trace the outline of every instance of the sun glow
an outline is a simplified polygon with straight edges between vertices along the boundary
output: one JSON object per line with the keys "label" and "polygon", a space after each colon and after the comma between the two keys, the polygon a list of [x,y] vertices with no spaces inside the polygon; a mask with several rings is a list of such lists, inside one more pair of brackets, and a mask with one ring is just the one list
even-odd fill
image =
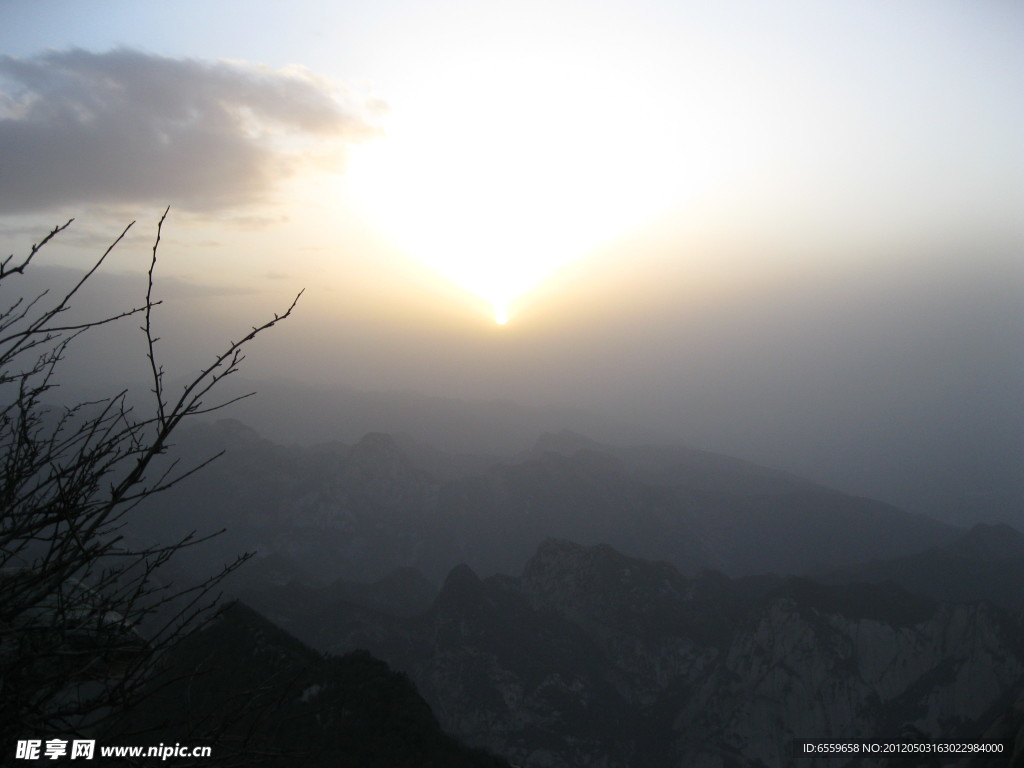
{"label": "sun glow", "polygon": [[578,72],[579,66],[516,62],[503,67],[492,63],[474,76],[439,78],[447,89],[415,103],[395,106],[384,139],[359,148],[351,158],[347,174],[362,205],[399,246],[493,307],[495,323],[503,325],[514,316],[517,302],[557,269],[658,211],[679,184],[677,152],[655,107],[655,99],[634,83]]}

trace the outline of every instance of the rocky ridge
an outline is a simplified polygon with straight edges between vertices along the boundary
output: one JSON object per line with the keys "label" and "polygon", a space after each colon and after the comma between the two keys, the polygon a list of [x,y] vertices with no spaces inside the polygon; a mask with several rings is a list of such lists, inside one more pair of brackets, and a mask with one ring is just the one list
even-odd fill
{"label": "rocky ridge", "polygon": [[802,579],[760,578],[731,579],[712,572],[688,579],[670,565],[627,557],[606,546],[585,547],[556,539],[541,546],[518,578],[497,576],[481,579],[466,565],[453,569],[431,608],[421,616],[402,620],[369,611],[349,614],[347,631],[331,636],[331,651],[365,646],[411,676],[446,728],[471,744],[484,746],[525,767],[753,766],[814,765],[814,760],[794,762],[793,749],[799,740],[890,739],[908,730],[927,738],[975,738],[1017,699],[1024,680],[1024,658],[1019,620],[988,603],[944,603],[913,595],[894,585],[822,585]]}

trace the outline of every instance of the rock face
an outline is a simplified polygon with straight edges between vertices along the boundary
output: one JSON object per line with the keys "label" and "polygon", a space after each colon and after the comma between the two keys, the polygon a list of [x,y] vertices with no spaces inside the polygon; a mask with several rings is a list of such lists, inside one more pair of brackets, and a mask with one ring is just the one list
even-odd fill
{"label": "rock face", "polygon": [[963,762],[959,768],[983,768],[986,764],[990,768],[994,765],[1007,765],[1011,768],[1021,768],[1024,764],[1024,695],[1014,705],[1000,714],[986,731],[981,740],[985,742],[1002,742],[1005,746],[1005,758],[996,764],[990,756],[976,756]]}
{"label": "rock face", "polygon": [[349,633],[333,638],[332,650],[366,646],[412,677],[445,728],[466,741],[508,756],[514,764],[533,767],[744,766],[814,766],[816,761],[794,758],[795,743],[808,740],[895,739],[910,731],[924,738],[976,740],[1017,699],[1024,679],[1024,658],[1019,621],[984,603],[947,604],[912,595],[893,585],[823,585],[801,579],[731,579],[712,573],[688,579],[670,565],[629,558],[606,546],[587,547],[551,540],[540,547],[519,578],[497,576],[481,580],[466,565],[453,569],[431,609],[418,618],[399,620],[364,611],[350,617]]}
{"label": "rock face", "polygon": [[733,639],[711,675],[702,681],[675,721],[676,739],[686,765],[723,765],[710,749],[725,744],[738,759],[779,766],[787,761],[794,742],[812,740],[842,741],[863,738],[896,741],[908,726],[931,740],[963,738],[974,740],[981,735],[976,726],[1020,685],[1021,657],[1006,655],[1014,640],[985,606],[938,607],[930,617],[901,626],[878,620],[818,612],[790,599],[777,599],[765,606],[754,625]]}

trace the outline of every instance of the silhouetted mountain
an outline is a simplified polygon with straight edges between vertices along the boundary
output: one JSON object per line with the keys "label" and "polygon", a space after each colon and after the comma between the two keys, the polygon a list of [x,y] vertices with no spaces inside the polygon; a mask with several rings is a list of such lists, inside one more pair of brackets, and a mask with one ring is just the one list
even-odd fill
{"label": "silhouetted mountain", "polygon": [[[881,502],[853,497],[737,460],[682,448],[594,448],[590,442],[569,456],[549,451],[518,463],[497,465],[483,476],[445,485],[441,490],[441,508],[455,519],[453,525],[481,549],[461,548],[463,559],[484,572],[496,569],[513,572],[545,537],[564,537],[587,544],[607,543],[639,557],[669,560],[688,573],[709,566],[735,575],[768,572],[799,573],[820,563],[852,563],[869,551],[877,557],[891,557],[952,539],[954,530],[921,516],[909,514]],[[577,436],[568,440],[573,447],[581,442]]]}
{"label": "silhouetted mountain", "polygon": [[944,550],[951,555],[982,561],[1013,561],[1024,557],[1024,534],[1007,524],[976,524],[967,534],[952,542]]}
{"label": "silhouetted mountain", "polygon": [[390,670],[386,664],[359,650],[340,658],[321,656],[238,602],[227,607],[211,624],[185,638],[165,656],[151,694],[118,721],[108,739],[147,739],[153,743],[213,744],[213,760],[204,758],[202,763],[244,765],[409,768],[425,766],[475,768],[507,766],[506,761],[463,747],[441,731],[428,706],[405,676]]}
{"label": "silhouetted mountain", "polygon": [[911,594],[894,585],[823,585],[801,578],[766,577],[733,579],[709,571],[689,579],[670,565],[628,557],[607,546],[583,547],[561,539],[542,544],[518,578],[497,575],[482,580],[464,564],[452,570],[431,609],[416,618],[394,619],[363,611],[333,621],[350,629],[329,638],[332,651],[364,646],[411,676],[446,728],[467,741],[497,751],[523,766],[638,766],[817,765],[816,761],[795,761],[793,749],[798,740],[896,739],[909,729],[928,739],[975,739],[1015,701],[1024,686],[1024,649],[1019,622],[987,604],[946,604]]}
{"label": "silhouetted mountain", "polygon": [[[464,458],[450,461],[420,444],[413,452],[445,475],[435,475],[415,463],[404,447],[410,440],[372,432],[350,447],[337,443],[308,448],[277,446],[232,420],[182,431],[180,450],[198,460],[229,447],[228,453],[205,471],[151,501],[147,518],[156,520],[152,535],[158,538],[225,527],[230,531],[207,551],[211,564],[241,550],[255,550],[260,557],[292,560],[297,576],[320,586],[337,580],[373,581],[400,567],[417,567],[428,579],[440,581],[455,563],[464,562],[483,575],[517,572],[546,538],[565,538],[588,545],[605,543],[634,556],[671,562],[688,575],[709,567],[734,575],[768,572],[799,573],[827,564],[832,567],[878,558],[895,558],[952,540],[957,530],[872,500],[853,497],[735,459],[679,447],[609,447],[572,433],[542,436],[536,449],[520,459],[498,462],[474,474],[461,474],[472,464]],[[245,578],[258,582],[261,559]]]}
{"label": "silhouetted mountain", "polygon": [[252,381],[241,379],[228,383],[239,393],[258,391],[259,397],[236,403],[232,409],[236,416],[276,441],[310,443],[333,440],[354,442],[367,432],[378,431],[405,435],[416,441],[444,446],[455,455],[511,455],[521,450],[553,424],[565,425],[577,431],[598,435],[603,439],[652,440],[652,432],[615,418],[581,408],[526,405],[507,400],[478,400],[431,396],[411,391],[364,391],[336,385],[318,386],[283,379]]}
{"label": "silhouetted mountain", "polygon": [[544,433],[536,442],[528,455],[536,458],[549,451],[570,457],[581,451],[597,451],[617,457],[638,480],[653,485],[737,494],[768,495],[773,492],[788,493],[797,488],[808,490],[824,490],[821,486],[784,472],[760,466],[735,458],[678,445],[637,445],[627,446],[603,444],[569,430],[562,430],[557,433]]}
{"label": "silhouetted mountain", "polygon": [[337,581],[327,589],[349,602],[396,616],[411,616],[420,614],[431,604],[438,591],[416,568],[407,567],[396,569],[379,580],[371,583]]}
{"label": "silhouetted mountain", "polygon": [[822,572],[818,578],[830,583],[869,582],[893,582],[914,593],[945,601],[975,601],[986,600],[1015,611],[1024,611],[1024,534],[1005,524],[993,525],[979,524],[949,544],[892,560],[878,560]]}
{"label": "silhouetted mountain", "polygon": [[566,456],[571,456],[581,450],[597,450],[601,448],[601,443],[571,430],[564,429],[556,433],[546,432],[540,435],[531,448],[526,454],[525,458],[539,458],[546,453],[556,453]]}
{"label": "silhouetted mountain", "polygon": [[413,465],[441,481],[444,481],[481,474],[494,464],[504,459],[503,454],[493,453],[449,452],[404,433],[392,433],[392,437],[399,449],[409,458]]}
{"label": "silhouetted mountain", "polygon": [[348,582],[341,580],[327,586],[312,586],[299,582],[284,584],[247,584],[237,591],[242,600],[279,626],[310,644],[326,650],[330,649],[335,638],[346,635],[368,624],[392,627],[397,624],[393,619],[420,615],[432,605],[439,591],[415,569],[402,568],[373,583]]}

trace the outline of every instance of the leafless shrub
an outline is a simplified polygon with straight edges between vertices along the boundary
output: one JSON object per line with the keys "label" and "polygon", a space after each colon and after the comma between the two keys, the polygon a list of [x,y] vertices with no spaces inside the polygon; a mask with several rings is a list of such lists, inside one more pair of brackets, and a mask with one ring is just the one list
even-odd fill
{"label": "leafless shrub", "polygon": [[[219,382],[239,369],[247,343],[291,314],[299,297],[284,311],[233,342],[176,395],[169,394],[155,348],[153,279],[165,211],[158,224],[144,297],[140,305],[93,320],[68,321],[71,304],[133,225],[129,226],[69,291],[57,295],[18,296],[16,284],[42,249],[73,222],[56,227],[20,261],[12,255],[0,261],[0,735],[3,750],[16,740],[85,732],[134,699],[159,652],[187,632],[215,606],[218,582],[245,560],[247,554],[191,587],[169,586],[155,576],[177,551],[197,544],[217,532],[150,546],[133,545],[123,531],[133,509],[142,501],[205,466],[214,456],[187,467],[165,457],[171,435],[185,419],[225,407],[240,398],[210,401]],[[147,413],[137,413],[126,390],[95,402],[83,402],[57,409],[46,405],[55,398],[55,376],[68,350],[80,336],[125,318],[139,318],[146,339],[148,376],[152,384]]]}

